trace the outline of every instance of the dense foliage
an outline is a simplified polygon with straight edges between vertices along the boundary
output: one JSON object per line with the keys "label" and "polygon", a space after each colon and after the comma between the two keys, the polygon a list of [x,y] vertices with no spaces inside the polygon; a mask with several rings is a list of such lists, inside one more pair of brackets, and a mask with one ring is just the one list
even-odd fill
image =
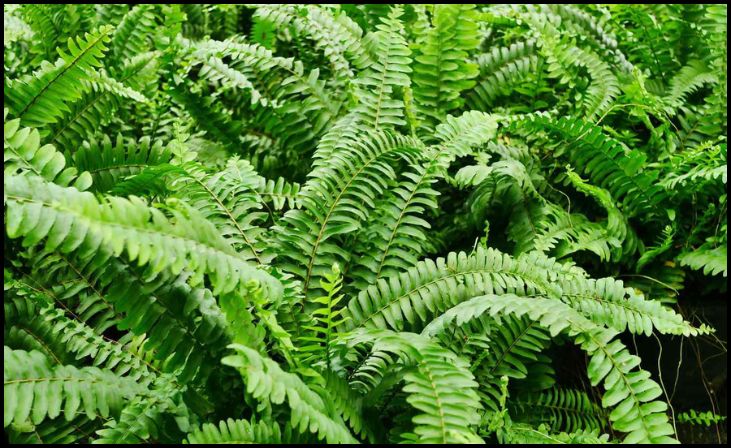
{"label": "dense foliage", "polygon": [[[724,291],[727,272],[726,5],[247,5],[137,5],[6,5],[4,20],[4,258],[4,426],[7,441],[18,443],[122,442],[201,443],[261,442],[594,443],[676,442],[675,418],[664,391],[625,342],[661,333],[696,339],[714,330],[679,313],[675,302],[688,277],[701,277],[709,290]],[[724,418],[696,410],[682,418],[710,423]],[[565,353],[585,353],[567,367]]]}

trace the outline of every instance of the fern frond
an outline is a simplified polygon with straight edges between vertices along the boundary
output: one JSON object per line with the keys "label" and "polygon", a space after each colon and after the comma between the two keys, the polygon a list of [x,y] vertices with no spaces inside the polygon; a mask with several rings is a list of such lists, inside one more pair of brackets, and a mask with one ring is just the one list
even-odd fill
{"label": "fern frond", "polygon": [[[91,364],[95,367],[110,371],[119,376],[126,375],[144,387],[154,380],[154,368],[124,345],[115,341],[104,339],[83,323],[65,316],[64,312],[51,305],[40,306],[31,300],[16,299],[5,305],[6,319],[12,318],[23,323],[19,326],[11,324],[13,328],[24,329],[38,341],[39,351],[44,350],[50,362],[57,364],[64,359],[77,361],[91,358]],[[53,345],[58,345],[58,348],[48,349]],[[58,334],[63,335],[58,338],[53,336]]]}
{"label": "fern frond", "polygon": [[709,333],[713,330],[704,325],[699,328],[694,327],[671,309],[654,300],[648,300],[630,288],[625,288],[623,282],[609,278],[601,279],[576,279],[562,284],[562,299],[573,308],[581,312],[589,319],[597,324],[620,331],[627,330],[635,334],[652,335],[654,330],[666,334],[672,334],[690,336]]}
{"label": "fern frond", "polygon": [[106,417],[120,411],[125,399],[144,393],[145,388],[128,379],[120,378],[110,372],[91,367],[79,369],[68,365],[52,367],[42,353],[34,351],[13,350],[5,345],[4,350],[4,428],[13,423],[22,423],[29,419],[33,424],[37,424],[47,418],[57,418],[63,410],[64,418],[69,421],[79,414],[84,413],[92,420],[98,415]]}
{"label": "fern frond", "polygon": [[381,280],[360,293],[348,303],[348,314],[351,318],[345,323],[344,329],[366,328],[421,329],[437,315],[465,300],[480,294],[493,293],[513,293],[523,295],[538,293],[557,296],[561,294],[550,281],[550,273],[520,259],[515,259],[496,250],[478,247],[474,254],[469,255],[463,252],[449,254],[446,259],[425,260],[397,276]]}
{"label": "fern frond", "polygon": [[531,394],[518,395],[511,405],[511,415],[518,421],[523,421],[533,424],[539,424],[544,423],[554,431],[602,430],[606,424],[606,416],[600,406],[595,403],[582,391],[572,389],[554,388],[543,392]]}
{"label": "fern frond", "polygon": [[5,101],[15,117],[20,118],[24,126],[41,126],[55,122],[65,112],[69,112],[68,104],[80,99],[83,91],[83,80],[90,79],[90,72],[94,67],[99,67],[113,28],[109,26],[103,26],[76,39],[69,39],[67,52],[59,49],[60,59],[54,64],[44,62],[36,73],[9,82],[5,87]]}
{"label": "fern frond", "polygon": [[299,196],[301,185],[295,182],[290,182],[281,177],[275,180],[271,179],[266,179],[262,177],[257,188],[257,192],[262,201],[267,203],[271,203],[274,209],[278,211],[287,208],[292,209],[300,207]]}
{"label": "fern frond", "polygon": [[230,159],[224,170],[214,174],[208,173],[202,165],[194,162],[186,163],[171,182],[177,196],[183,198],[195,208],[202,216],[215,225],[219,232],[234,248],[242,259],[254,260],[259,264],[267,262],[260,254],[264,250],[263,231],[257,224],[263,217],[264,213],[259,211],[260,207],[255,189],[261,181],[258,175],[246,160]]}
{"label": "fern frond", "polygon": [[287,269],[303,280],[303,291],[308,296],[314,296],[318,279],[335,261],[345,265],[346,253],[334,241],[335,237],[355,231],[368,214],[368,207],[373,207],[375,197],[385,188],[388,181],[395,178],[395,174],[389,162],[393,158],[406,156],[416,151],[421,145],[417,140],[382,132],[377,133],[371,132],[331,156],[330,164],[317,167],[310,174],[310,178],[300,193],[301,210],[291,210],[286,213],[275,230],[283,250],[278,257]]}
{"label": "fern frond", "polygon": [[342,315],[344,310],[338,306],[344,295],[339,294],[342,287],[342,276],[339,268],[336,263],[332,268],[332,273],[324,273],[324,277],[320,281],[320,286],[325,292],[325,296],[311,299],[312,303],[320,304],[318,308],[312,311],[313,323],[302,327],[306,332],[299,338],[298,351],[302,352],[300,362],[306,365],[317,365],[324,361],[324,368],[328,371],[331,367],[331,361],[333,348],[336,337],[336,328],[344,322]]}
{"label": "fern frond", "polygon": [[315,5],[261,5],[256,8],[254,16],[258,23],[266,23],[274,29],[282,29],[290,24],[297,34],[308,36],[314,40],[316,48],[320,49],[329,60],[334,77],[348,79],[354,77],[354,73],[350,66],[351,64],[356,68],[361,69],[370,64],[370,56],[361,45],[362,29],[345,14]]}
{"label": "fern frond", "polygon": [[474,79],[478,73],[477,65],[468,60],[468,55],[477,48],[480,42],[477,36],[477,12],[474,5],[435,5],[431,11],[431,26],[416,37],[412,78],[415,104],[423,119],[427,120],[428,128],[432,128],[446,117],[446,114],[460,107],[463,103],[461,92],[474,86]]}
{"label": "fern frond", "polygon": [[222,359],[222,363],[238,369],[247,384],[247,390],[255,399],[260,400],[273,404],[281,404],[286,401],[290,410],[290,425],[301,433],[310,432],[329,443],[352,443],[356,441],[345,426],[345,424],[339,416],[332,415],[321,397],[310,389],[297,375],[282,370],[277,363],[268,358],[264,357],[254,350],[239,344],[233,344],[228,347],[235,350],[236,354],[228,356]]}
{"label": "fern frond", "polygon": [[663,198],[662,190],[655,182],[658,175],[657,171],[642,170],[647,155],[635,150],[628,153],[620,142],[602,132],[601,128],[583,120],[564,117],[558,120],[543,116],[536,116],[523,123],[536,131],[544,130],[565,142],[568,155],[575,166],[583,167],[583,172],[589,176],[593,183],[608,190],[617,201],[621,201],[624,210],[630,217],[639,213],[651,213],[653,209]]}
{"label": "fern frond", "polygon": [[118,65],[123,61],[136,56],[149,50],[150,46],[150,39],[154,34],[156,23],[155,9],[154,5],[146,4],[134,5],[124,16],[123,16],[111,37],[109,58],[112,64]]}
{"label": "fern frond", "polygon": [[169,162],[172,156],[169,147],[164,147],[158,140],[153,144],[149,137],[144,137],[138,141],[126,141],[119,133],[114,141],[105,135],[99,139],[91,139],[74,153],[74,165],[78,168],[89,172],[93,179],[92,190],[98,192],[107,192],[119,182],[125,178],[140,173],[147,167],[161,165]]}
{"label": "fern frond", "polygon": [[710,411],[701,412],[697,412],[693,409],[689,410],[691,411],[678,414],[677,417],[678,422],[682,423],[686,423],[694,425],[701,425],[709,427],[713,424],[717,424],[726,420],[727,416],[718,415]]}
{"label": "fern frond", "polygon": [[[31,235],[25,243],[36,243],[46,238],[46,250],[59,249],[65,253],[102,245],[118,256],[125,250],[130,260],[140,265],[150,264],[153,273],[159,273],[165,268],[179,274],[185,266],[196,274],[193,283],[200,283],[204,272],[211,275],[215,294],[237,290],[246,295],[248,280],[257,280],[267,296],[275,297],[281,294],[281,284],[267,274],[254,268],[235,255],[232,248],[215,231],[211,224],[201,219],[194,220],[195,214],[191,208],[170,209],[175,222],[166,218],[161,211],[149,207],[139,198],[124,199],[111,197],[100,201],[91,194],[47,183],[36,177],[10,176],[5,179],[8,220],[6,225],[7,235],[12,238]],[[47,224],[38,226],[39,221]],[[155,227],[148,227],[151,221]]]}
{"label": "fern frond", "polygon": [[93,440],[93,444],[116,444],[141,443],[151,440],[174,440],[181,437],[187,431],[189,426],[188,415],[190,411],[185,404],[181,402],[180,393],[171,384],[163,379],[158,382],[157,387],[148,397],[129,400],[118,419],[110,420],[100,429],[96,432],[96,436]]}
{"label": "fern frond", "polygon": [[425,234],[423,229],[427,229],[431,226],[418,216],[426,210],[433,210],[437,208],[436,198],[439,193],[430,187],[441,176],[438,171],[444,168],[444,164],[439,162],[439,153],[433,160],[425,165],[417,164],[412,166],[410,170],[402,175],[405,179],[387,193],[377,205],[374,213],[376,217],[363,232],[363,242],[355,265],[351,266],[350,274],[355,280],[352,286],[362,289],[383,277],[394,275],[400,271],[415,265],[419,257],[424,251]]}
{"label": "fern frond", "polygon": [[251,443],[260,444],[264,443],[278,444],[283,443],[283,436],[282,431],[277,423],[272,421],[260,421],[253,423],[243,420],[230,419],[220,421],[217,425],[210,423],[203,424],[200,429],[192,432],[187,436],[186,443],[193,444],[247,444]]}
{"label": "fern frond", "polygon": [[550,299],[488,296],[485,300],[492,302],[490,315],[506,313],[528,316],[550,330],[552,335],[567,330],[591,357],[588,369],[589,378],[594,386],[603,381],[606,391],[603,396],[602,406],[614,408],[609,415],[613,428],[628,433],[624,443],[650,442],[661,443],[673,442],[673,429],[664,413],[668,406],[663,401],[653,401],[662,394],[660,386],[650,379],[650,373],[642,370],[632,371],[639,365],[640,359],[630,353],[620,341],[612,340],[616,332],[599,329],[564,305]]}
{"label": "fern frond", "polygon": [[144,78],[149,77],[149,70],[154,69],[156,53],[145,53],[140,55],[123,66],[120,81],[108,76],[101,71],[93,75],[82,98],[71,106],[71,111],[62,117],[49,129],[47,139],[52,143],[58,144],[67,149],[67,153],[98,132],[101,127],[108,124],[117,112],[125,109],[124,104],[145,103],[149,100],[141,93],[126,84],[144,87]]}
{"label": "fern frond", "polygon": [[393,6],[388,16],[381,19],[382,23],[376,26],[377,31],[369,34],[373,61],[366,69],[362,70],[355,82],[357,86],[358,105],[353,109],[362,124],[369,128],[377,130],[386,127],[392,127],[405,125],[403,106],[403,101],[394,96],[394,89],[400,87],[408,87],[410,83],[409,73],[413,70],[409,67],[411,60],[411,52],[403,35],[404,31],[403,23],[398,19],[403,13],[403,9],[398,6]]}
{"label": "fern frond", "polygon": [[726,244],[717,246],[712,243],[704,243],[702,246],[692,251],[685,252],[679,255],[678,259],[681,265],[690,267],[692,269],[701,271],[706,275],[715,275],[722,274],[726,278],[728,265],[727,258],[727,248]]}
{"label": "fern frond", "polygon": [[406,384],[402,390],[408,394],[406,401],[420,412],[412,418],[414,426],[413,430],[419,441],[425,443],[480,443],[481,439],[475,434],[471,427],[479,422],[478,411],[481,407],[475,389],[477,385],[468,369],[468,364],[453,353],[417,334],[392,332],[385,330],[362,330],[346,337],[348,346],[352,347],[365,343],[372,343],[372,352],[377,353],[384,352],[391,353],[401,358],[406,365],[412,365],[416,367],[406,372],[403,378]]}
{"label": "fern frond", "polygon": [[479,55],[476,60],[479,70],[475,88],[469,91],[465,103],[472,109],[484,111],[490,110],[493,103],[498,97],[506,95],[513,91],[516,86],[530,75],[538,70],[539,57],[535,40],[515,43],[507,47],[495,48],[490,52]]}
{"label": "fern frond", "polygon": [[92,183],[92,177],[86,170],[78,174],[77,168],[71,167],[66,168],[66,160],[63,154],[56,151],[53,145],[40,145],[40,133],[36,128],[20,127],[20,118],[4,122],[4,176],[16,175],[20,172],[27,172],[42,177],[46,180],[62,186],[72,185],[80,191],[88,189]]}

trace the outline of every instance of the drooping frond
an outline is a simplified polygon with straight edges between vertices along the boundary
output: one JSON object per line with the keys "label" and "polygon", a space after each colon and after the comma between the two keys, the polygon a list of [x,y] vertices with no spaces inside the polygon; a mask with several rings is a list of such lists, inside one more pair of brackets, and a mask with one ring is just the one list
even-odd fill
{"label": "drooping frond", "polygon": [[600,325],[620,331],[628,330],[632,333],[650,336],[655,331],[668,334],[681,334],[685,336],[709,333],[710,329],[704,325],[699,328],[695,328],[683,319],[681,315],[664,306],[658,301],[646,299],[631,288],[625,288],[623,282],[609,278],[602,279],[576,279],[562,284],[562,299],[573,308],[583,313],[587,318]]}
{"label": "drooping frond", "polygon": [[465,361],[454,354],[427,339],[416,334],[402,333],[380,330],[357,331],[346,339],[349,347],[365,343],[372,343],[371,352],[376,353],[390,353],[402,359],[404,363],[415,367],[403,376],[405,384],[403,391],[408,394],[406,401],[421,412],[412,418],[414,425],[413,431],[421,443],[480,443],[481,439],[470,428],[479,422],[478,411],[481,407],[474,389],[476,385]]}
{"label": "drooping frond", "polygon": [[566,431],[570,432],[584,429],[595,430],[602,430],[606,424],[606,416],[600,406],[593,402],[587,394],[579,390],[571,389],[553,388],[544,392],[520,395],[516,399],[511,410],[511,414],[515,420],[535,424],[546,423],[553,431]]}
{"label": "drooping frond", "polygon": [[155,9],[154,5],[144,4],[140,4],[132,7],[122,18],[111,37],[109,58],[115,65],[119,65],[123,61],[134,57],[149,50],[151,42],[151,38],[154,33],[156,25]]}
{"label": "drooping frond", "polygon": [[93,181],[91,189],[98,192],[108,192],[119,182],[128,177],[139,173],[148,167],[160,165],[169,162],[172,156],[169,148],[162,145],[159,141],[153,143],[149,138],[145,137],[138,141],[126,141],[120,134],[113,140],[106,135],[98,139],[93,139],[87,142],[73,154],[74,165],[80,169],[87,171],[91,174]]}
{"label": "drooping frond", "polygon": [[355,440],[348,430],[340,417],[332,414],[321,397],[310,389],[297,375],[282,370],[277,363],[270,359],[263,357],[254,350],[239,344],[233,344],[229,347],[235,350],[236,354],[221,359],[224,364],[238,369],[247,384],[247,390],[255,399],[276,405],[286,402],[290,410],[290,423],[293,428],[303,433],[310,432],[317,435],[319,439],[332,443],[354,443]]}
{"label": "drooping frond", "polygon": [[192,432],[187,436],[186,442],[190,444],[247,444],[251,443],[262,444],[278,444],[283,443],[283,436],[282,431],[276,422],[266,421],[262,421],[251,423],[245,420],[236,420],[229,418],[230,419],[220,421],[217,425],[210,423],[203,424],[200,429]]}
{"label": "drooping frond", "polygon": [[[100,201],[91,194],[57,186],[32,176],[8,176],[5,180],[8,219],[6,227],[8,236],[14,238],[25,236],[26,244],[35,244],[46,238],[46,250],[58,249],[65,253],[80,249],[86,251],[103,245],[116,255],[126,252],[130,261],[142,265],[150,265],[154,274],[166,268],[177,274],[186,266],[195,273],[199,284],[204,273],[210,274],[216,294],[236,290],[246,294],[248,280],[257,280],[267,296],[275,297],[281,293],[281,285],[267,274],[242,261],[207,221],[190,219],[196,214],[192,208],[177,207],[171,202],[170,212],[176,221],[168,220],[160,210],[148,206],[139,198],[124,199],[111,197]],[[147,227],[150,222],[154,223],[154,228]]]}
{"label": "drooping frond", "polygon": [[599,328],[564,304],[555,300],[534,297],[528,298],[509,295],[490,295],[475,298],[470,302],[465,302],[464,306],[472,302],[481,302],[481,308],[491,315],[512,314],[518,316],[526,316],[548,330],[552,336],[566,331],[591,357],[588,367],[589,377],[593,386],[603,383],[606,390],[602,400],[602,407],[613,408],[608,417],[614,429],[628,433],[623,442],[630,443],[648,442],[663,443],[673,442],[673,428],[668,421],[664,412],[667,408],[666,403],[654,400],[662,394],[660,386],[651,379],[649,372],[635,369],[641,360],[630,353],[620,341],[614,339],[616,332]]}
{"label": "drooping frond", "polygon": [[655,183],[658,171],[642,171],[646,156],[638,151],[626,151],[621,143],[603,133],[601,128],[585,121],[563,117],[557,120],[544,116],[536,116],[524,124],[537,131],[545,131],[558,138],[564,143],[566,151],[574,166],[581,167],[583,172],[589,176],[593,183],[608,190],[617,201],[621,201],[624,211],[631,216],[637,213],[651,213],[653,209],[663,198],[662,190]]}
{"label": "drooping frond", "polygon": [[496,98],[510,93],[527,77],[538,70],[539,57],[534,39],[529,41],[514,43],[507,47],[493,48],[490,52],[479,55],[476,60],[479,70],[475,88],[470,90],[466,100],[467,105],[476,110],[488,111]]}
{"label": "drooping frond", "polygon": [[520,259],[516,259],[492,249],[478,247],[474,254],[451,253],[445,258],[420,261],[416,266],[388,279],[382,279],[359,294],[348,303],[348,314],[351,318],[344,324],[345,329],[366,328],[391,328],[396,330],[409,329],[418,330],[428,323],[438,314],[465,300],[478,295],[490,293],[513,293],[523,295],[540,294],[561,295],[549,279],[552,275],[547,271]]}

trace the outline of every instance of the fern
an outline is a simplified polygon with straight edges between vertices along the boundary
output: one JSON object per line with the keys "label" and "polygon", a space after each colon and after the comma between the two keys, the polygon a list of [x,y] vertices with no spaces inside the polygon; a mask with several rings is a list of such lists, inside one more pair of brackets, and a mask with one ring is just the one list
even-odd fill
{"label": "fern", "polygon": [[461,91],[469,89],[475,84],[472,80],[477,74],[477,68],[475,64],[466,61],[469,52],[475,50],[479,42],[476,36],[477,25],[476,18],[477,14],[473,5],[435,5],[431,11],[431,23],[428,29],[419,33],[422,40],[417,40],[413,66],[414,97],[416,105],[424,119],[438,122],[443,120],[446,114],[463,105],[460,96]]}
{"label": "fern", "polygon": [[585,393],[576,390],[555,388],[545,392],[516,397],[515,404],[515,418],[520,422],[520,416],[527,418],[529,423],[546,422],[555,431],[564,430],[570,432],[585,429],[593,430],[603,428],[606,418],[600,407],[589,398]]}
{"label": "fern", "polygon": [[[158,272],[165,266],[170,267],[174,273],[183,269],[182,259],[174,256],[167,260],[158,252],[154,258],[151,245],[156,239],[168,253],[191,257],[200,248],[209,248],[205,257],[197,262],[197,269],[190,265],[200,278],[204,272],[212,273],[216,293],[247,289],[245,283],[249,278],[257,280],[268,294],[277,295],[281,288],[276,280],[255,269],[233,254],[232,249],[214,232],[210,224],[207,230],[198,229],[204,233],[190,233],[196,227],[185,216],[195,212],[190,208],[171,211],[178,222],[174,224],[167,220],[160,211],[149,207],[138,199],[109,198],[106,202],[100,202],[91,195],[47,183],[36,177],[26,176],[10,176],[5,181],[8,216],[7,232],[10,237],[26,236],[26,242],[47,239],[45,247],[49,251],[58,248],[65,253],[81,247],[88,252],[90,243],[98,247],[101,242],[114,253],[119,254],[125,249],[131,261],[135,261],[139,264],[150,264]],[[157,224],[158,238],[144,224],[153,218]],[[118,226],[130,232],[124,236],[112,232]],[[227,276],[234,272],[246,273],[244,278],[235,279]],[[42,220],[52,225],[37,226]]]}
{"label": "fern", "polygon": [[398,19],[402,13],[402,8],[394,6],[388,16],[383,18],[376,31],[371,35],[367,45],[372,47],[371,51],[373,62],[355,81],[357,86],[358,105],[354,110],[360,121],[365,122],[369,128],[378,130],[383,127],[387,127],[404,125],[403,114],[403,100],[393,96],[395,87],[408,87],[410,83],[409,75],[410,71],[411,53],[403,36],[403,25]]}
{"label": "fern", "polygon": [[[635,355],[621,342],[662,334],[673,343],[726,343],[692,303],[727,290],[726,7],[714,5],[362,5],[31,4],[5,6],[4,253],[5,438],[8,443],[374,443],[676,443],[670,411],[692,409],[677,395],[667,397],[648,371],[644,343]],[[724,417],[691,410],[677,415],[679,423],[717,425]]]}
{"label": "fern", "polygon": [[69,421],[82,412],[88,417],[92,419],[99,415],[106,417],[112,412],[119,412],[125,399],[141,393],[144,389],[130,380],[124,381],[112,374],[95,368],[76,369],[72,366],[63,366],[51,367],[45,357],[39,352],[33,351],[13,350],[5,345],[4,355],[9,364],[4,370],[4,393],[5,397],[4,420],[5,427],[14,422],[21,423],[28,419],[36,425],[47,417],[54,418],[60,415],[62,410],[65,419]]}
{"label": "fern", "polygon": [[309,432],[316,433],[318,437],[332,443],[347,443],[355,441],[340,418],[328,414],[326,406],[321,397],[307,387],[298,376],[284,371],[273,360],[263,357],[255,351],[247,347],[234,344],[229,347],[236,350],[236,354],[223,358],[222,362],[226,365],[238,368],[243,377],[247,379],[247,390],[256,399],[266,400],[272,404],[281,404],[286,400],[291,412],[290,420],[292,427],[301,432]]}
{"label": "fern", "polygon": [[105,45],[113,28],[109,26],[104,26],[91,33],[87,33],[83,38],[69,39],[67,52],[59,50],[60,58],[55,64],[44,62],[36,73],[10,82],[5,86],[6,102],[15,117],[20,118],[23,124],[29,126],[40,126],[52,123],[64,112],[69,112],[68,103],[78,100],[82,93],[82,81],[89,79],[89,71],[99,66],[106,49]]}
{"label": "fern", "polygon": [[703,412],[697,412],[693,409],[689,410],[691,411],[678,414],[677,418],[680,423],[686,423],[694,425],[710,426],[713,424],[717,424],[727,419],[726,416],[721,416],[709,411]]}

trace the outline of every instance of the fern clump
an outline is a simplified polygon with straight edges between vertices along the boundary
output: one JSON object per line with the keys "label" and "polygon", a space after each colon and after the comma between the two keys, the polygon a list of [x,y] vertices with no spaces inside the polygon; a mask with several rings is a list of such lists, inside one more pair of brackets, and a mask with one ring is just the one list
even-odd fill
{"label": "fern clump", "polygon": [[[717,425],[726,418],[713,412],[675,413],[663,383],[627,341],[660,335],[700,339],[716,331],[706,322],[683,314],[678,295],[685,285],[703,282],[709,291],[724,292],[727,272],[726,115],[726,8],[710,5],[332,5],[6,5],[4,45],[4,432],[10,443],[675,443],[677,423]],[[564,365],[565,355],[579,352],[576,364]]]}

